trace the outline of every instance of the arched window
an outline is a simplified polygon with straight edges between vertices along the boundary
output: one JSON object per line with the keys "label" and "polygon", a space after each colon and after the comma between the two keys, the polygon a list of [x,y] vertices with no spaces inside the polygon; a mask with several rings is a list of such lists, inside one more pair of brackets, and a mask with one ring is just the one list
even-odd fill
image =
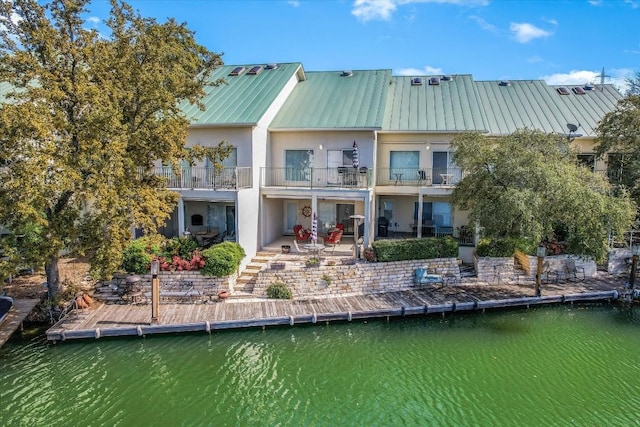
{"label": "arched window", "polygon": [[203,216],[199,214],[195,214],[191,216],[191,225],[194,226],[202,226],[203,224]]}

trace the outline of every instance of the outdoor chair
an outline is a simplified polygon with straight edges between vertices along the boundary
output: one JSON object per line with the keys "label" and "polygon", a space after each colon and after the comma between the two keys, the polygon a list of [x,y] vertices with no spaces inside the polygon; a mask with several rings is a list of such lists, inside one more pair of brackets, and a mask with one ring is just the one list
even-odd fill
{"label": "outdoor chair", "polygon": [[297,253],[308,253],[308,250],[304,249],[301,249],[298,244],[298,242],[295,238],[293,241],[294,245],[295,248]]}
{"label": "outdoor chair", "polygon": [[324,244],[327,245],[333,245],[332,253],[333,252],[334,252],[337,244],[340,244],[343,231],[338,229],[332,231],[328,237],[324,239]]}
{"label": "outdoor chair", "polygon": [[566,262],[566,268],[567,276],[568,280],[579,281],[583,281],[585,278],[585,271],[584,267],[577,266],[575,259],[568,259]]}
{"label": "outdoor chair", "polygon": [[295,237],[296,242],[307,242],[311,236],[311,233],[303,228],[301,225],[295,225],[293,229]]}

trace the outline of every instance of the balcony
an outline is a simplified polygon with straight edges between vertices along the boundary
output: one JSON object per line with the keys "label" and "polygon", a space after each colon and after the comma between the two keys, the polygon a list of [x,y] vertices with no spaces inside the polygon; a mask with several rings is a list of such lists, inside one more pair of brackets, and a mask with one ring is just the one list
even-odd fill
{"label": "balcony", "polygon": [[169,167],[157,167],[153,169],[156,175],[165,179],[167,188],[177,190],[193,189],[216,190],[234,190],[252,187],[251,167],[241,167],[225,168],[218,170],[212,168],[200,167],[182,168],[180,174],[176,173]]}
{"label": "balcony", "polygon": [[377,185],[382,186],[404,186],[423,187],[446,186],[453,186],[460,182],[465,175],[460,168],[397,168],[377,168]]}
{"label": "balcony", "polygon": [[346,167],[328,168],[275,168],[269,167],[261,168],[261,186],[266,187],[301,188],[332,188],[365,189],[371,187],[372,181],[372,171],[366,167],[356,168],[344,166]]}

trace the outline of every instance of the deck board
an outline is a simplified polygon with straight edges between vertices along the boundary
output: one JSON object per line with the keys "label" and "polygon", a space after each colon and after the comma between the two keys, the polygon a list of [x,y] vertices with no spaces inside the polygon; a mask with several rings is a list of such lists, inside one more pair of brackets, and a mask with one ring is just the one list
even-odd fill
{"label": "deck board", "polygon": [[0,347],[2,347],[9,339],[17,329],[19,329],[21,324],[37,304],[40,301],[36,299],[14,299],[13,304],[7,316],[0,326]]}
{"label": "deck board", "polygon": [[532,286],[506,286],[498,287],[480,284],[438,287],[423,287],[383,293],[297,300],[229,300],[216,302],[192,303],[162,302],[159,308],[159,322],[150,327],[151,305],[100,304],[95,308],[70,313],[47,332],[47,337],[52,340],[64,339],[66,334],[69,338],[92,338],[96,328],[105,329],[108,335],[130,335],[134,333],[165,333],[169,331],[204,331],[208,325],[212,330],[217,329],[272,325],[283,325],[289,323],[312,322],[318,319],[330,321],[372,317],[395,316],[427,312],[431,306],[434,312],[454,311],[459,303],[462,310],[479,309],[478,302],[482,307],[527,306],[531,304],[562,301],[565,295],[570,299],[584,299],[581,295],[597,300],[609,300],[623,290],[623,280],[609,280],[596,279],[572,286],[547,286],[544,291],[545,298],[532,301]]}

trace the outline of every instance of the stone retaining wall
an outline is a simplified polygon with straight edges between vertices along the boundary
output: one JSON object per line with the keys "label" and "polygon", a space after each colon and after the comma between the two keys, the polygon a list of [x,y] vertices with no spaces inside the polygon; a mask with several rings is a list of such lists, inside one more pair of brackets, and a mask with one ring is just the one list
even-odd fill
{"label": "stone retaining wall", "polygon": [[514,273],[514,257],[474,257],[474,265],[478,281],[491,282],[497,281],[499,278],[504,279],[513,277]]}
{"label": "stone retaining wall", "polygon": [[[158,275],[161,286],[170,286],[173,284],[178,285],[179,283],[192,282],[195,288],[200,289],[212,288],[216,287],[221,290],[225,289],[232,292],[238,276],[237,272],[230,276],[219,278],[203,275],[198,271],[183,271],[177,272],[163,271]],[[137,284],[146,290],[150,290],[151,286],[152,274],[146,274],[144,275],[137,275],[142,279]],[[120,274],[113,277],[117,280],[125,280],[129,274]]]}
{"label": "stone retaining wall", "polygon": [[[510,280],[514,278],[515,266],[515,257],[475,257],[474,262],[478,281],[494,282],[499,278],[502,280]],[[574,258],[577,269],[584,268],[585,277],[595,277],[597,270],[597,265],[592,259],[573,255],[558,255],[545,257],[543,263],[543,271],[562,271],[566,270],[566,261]],[[523,269],[526,278],[535,279],[537,272],[537,256],[519,255],[520,263],[524,262],[530,266],[529,271]]]}
{"label": "stone retaining wall", "polygon": [[617,248],[612,250],[608,253],[607,266],[607,270],[609,274],[614,275],[630,275],[630,269],[627,260],[632,257],[631,249],[627,248]]}
{"label": "stone retaining wall", "polygon": [[454,274],[459,280],[460,276],[459,266],[456,258],[438,259],[372,263],[360,262],[350,265],[322,265],[314,267],[301,267],[291,268],[292,264],[285,263],[285,269],[264,269],[259,272],[253,292],[254,297],[266,297],[266,291],[269,285],[276,282],[283,282],[292,290],[295,299],[321,295],[331,295],[336,296],[353,293],[367,294],[406,289],[413,285],[413,276],[415,268],[425,268],[434,269],[440,274]]}

